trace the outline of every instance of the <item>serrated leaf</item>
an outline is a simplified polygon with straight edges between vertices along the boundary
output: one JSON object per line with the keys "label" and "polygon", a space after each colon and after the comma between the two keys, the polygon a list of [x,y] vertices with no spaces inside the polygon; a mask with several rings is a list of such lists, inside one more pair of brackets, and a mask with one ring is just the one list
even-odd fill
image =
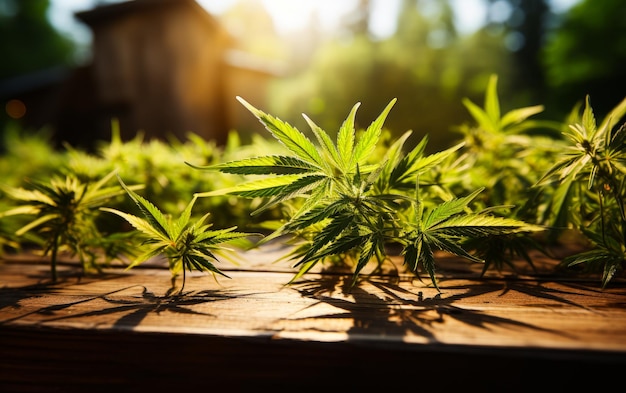
{"label": "serrated leaf", "polygon": [[353,286],[356,282],[358,276],[362,270],[369,262],[374,256],[376,252],[376,244],[372,240],[368,238],[363,242],[361,242],[359,255],[356,267],[355,268],[352,281]]}
{"label": "serrated leaf", "polygon": [[233,161],[207,166],[196,166],[188,164],[196,169],[209,170],[217,170],[225,173],[247,175],[269,175],[274,174],[278,175],[295,174],[301,174],[321,170],[321,168],[310,163],[294,157],[286,156],[262,156]]}
{"label": "serrated leaf", "polygon": [[366,164],[369,157],[375,149],[380,137],[383,125],[390,111],[396,102],[397,98],[394,98],[385,108],[381,114],[374,120],[359,139],[356,144],[352,158],[352,163],[360,165]]}
{"label": "serrated leaf", "polygon": [[443,202],[435,208],[429,213],[424,221],[424,227],[428,228],[436,225],[452,216],[463,212],[471,201],[476,198],[476,196],[482,192],[484,188],[481,188],[476,190],[467,196]]}
{"label": "serrated leaf", "polygon": [[[190,220],[193,207],[198,197],[194,195],[189,203],[188,203],[176,222],[176,230],[169,234],[171,235],[180,233],[188,224]],[[195,225],[201,225],[201,222],[206,219],[207,215],[206,215]]]}
{"label": "serrated leaf", "polygon": [[47,222],[58,218],[58,214],[48,214],[36,218],[16,231],[16,235],[21,236],[33,229],[38,227]]}
{"label": "serrated leaf", "polygon": [[384,158],[385,166],[381,174],[381,179],[385,185],[382,189],[386,189],[389,184],[393,170],[397,167],[401,159],[403,158],[402,153],[402,149],[405,143],[408,138],[412,133],[412,131],[407,131],[399,138],[388,148]]}
{"label": "serrated leaf", "polygon": [[584,128],[587,132],[585,135],[587,139],[592,139],[596,131],[596,122],[592,107],[591,108],[590,97],[588,94],[586,97],[586,103],[585,107],[583,111],[582,120],[582,124]]}
{"label": "serrated leaf", "polygon": [[500,107],[499,100],[497,92],[497,86],[498,78],[496,74],[492,74],[489,79],[486,91],[485,98],[485,104],[484,102],[485,111],[490,122],[490,130],[496,130],[500,128],[498,123],[500,120]]}
{"label": "serrated leaf", "polygon": [[161,255],[163,251],[163,246],[153,247],[149,248],[142,254],[138,256],[127,266],[125,270],[129,270],[140,265],[141,264],[153,258]]}
{"label": "serrated leaf", "polygon": [[32,215],[37,214],[40,210],[38,207],[30,205],[21,205],[0,213],[0,218],[15,215],[20,215],[24,214],[26,215],[30,214]]}
{"label": "serrated leaf", "polygon": [[306,136],[292,126],[257,109],[242,98],[238,96],[236,98],[264,124],[267,130],[286,147],[300,158],[313,164],[318,166],[322,166],[323,162],[316,148]]}
{"label": "serrated leaf", "polygon": [[457,236],[466,236],[477,237],[509,233],[524,232],[534,232],[546,230],[539,225],[533,225],[517,220],[508,218],[478,214],[465,214],[451,217],[434,225],[428,227],[428,232],[436,231],[440,231]]}
{"label": "serrated leaf", "polygon": [[230,228],[218,230],[206,231],[200,233],[196,235],[197,241],[209,246],[225,243],[252,235],[247,233],[235,231],[236,227],[230,227]]}
{"label": "serrated leaf", "polygon": [[348,172],[351,168],[350,164],[353,158],[354,140],[355,142],[355,120],[356,112],[360,105],[360,103],[356,103],[352,108],[346,120],[343,122],[337,135],[337,150],[339,154],[340,161],[339,161],[342,172]]}
{"label": "serrated leaf", "polygon": [[251,213],[254,215],[258,214],[277,204],[296,197],[307,195],[308,199],[310,199],[308,193],[316,189],[320,189],[324,190],[327,189],[328,178],[321,176],[305,176],[292,183],[285,186],[280,194],[273,196],[272,199]]}
{"label": "serrated leaf", "polygon": [[545,108],[541,105],[532,106],[523,108],[515,109],[508,112],[502,117],[500,125],[501,128],[504,129],[514,124],[520,123],[524,121],[529,117],[542,112]]}
{"label": "serrated leaf", "polygon": [[284,230],[289,231],[296,231],[301,230],[316,224],[324,220],[329,218],[333,215],[338,213],[344,206],[342,202],[336,202],[326,206],[316,206],[296,217],[292,217],[291,220],[284,225]]}
{"label": "serrated leaf", "polygon": [[324,227],[324,232],[317,235],[314,238],[310,248],[305,255],[296,265],[297,266],[308,261],[321,258],[327,255],[331,255],[328,250],[324,253],[320,253],[327,245],[334,254],[338,248],[344,250],[345,243],[338,241],[341,233],[353,223],[353,218],[347,215],[342,215],[331,220],[329,224]]}
{"label": "serrated leaf", "polygon": [[470,114],[481,128],[488,132],[494,133],[496,129],[495,128],[491,120],[485,111],[480,107],[465,97],[462,102],[468,110]]}
{"label": "serrated leaf", "polygon": [[4,188],[4,192],[11,198],[19,201],[35,203],[35,202],[51,206],[55,206],[56,202],[49,196],[37,190],[29,190],[22,188]]}
{"label": "serrated leaf", "polygon": [[117,215],[123,218],[136,229],[151,238],[156,239],[160,239],[161,241],[168,242],[170,239],[167,232],[163,232],[156,228],[147,220],[119,210],[110,208],[101,208],[102,211],[106,211]]}
{"label": "serrated leaf", "polygon": [[464,145],[464,141],[445,150],[431,154],[425,157],[422,157],[425,145],[420,144],[398,163],[391,176],[392,186],[396,186],[401,183],[409,181],[413,184],[414,180],[418,175],[427,171],[433,168],[441,163]]}
{"label": "serrated leaf", "polygon": [[407,171],[407,174],[413,175],[413,174],[425,172],[438,165],[459,149],[464,146],[464,141],[449,148],[439,152],[434,153],[422,158],[417,160],[411,165]]}
{"label": "serrated leaf", "polygon": [[165,237],[171,237],[171,229],[166,218],[160,210],[150,202],[136,193],[126,186],[126,185],[118,175],[118,180],[122,186],[137,206],[151,227]]}
{"label": "serrated leaf", "polygon": [[259,197],[269,197],[283,194],[286,187],[289,185],[297,182],[304,178],[310,178],[307,184],[322,180],[326,177],[322,176],[284,175],[273,177],[260,179],[243,183],[236,186],[214,191],[194,194],[200,197],[205,197],[221,195],[236,195],[250,198]]}
{"label": "serrated leaf", "polygon": [[340,161],[339,153],[335,145],[332,141],[329,135],[322,129],[313,122],[307,115],[303,114],[304,118],[313,132],[321,147],[325,159],[330,161],[325,167],[327,170],[332,171],[329,167],[332,166],[340,167]]}
{"label": "serrated leaf", "polygon": [[339,241],[327,243],[325,247],[316,248],[314,251],[310,250],[302,259],[295,264],[295,267],[305,265],[311,262],[317,262],[325,258],[342,254],[350,251],[360,246],[362,240],[360,237],[352,236],[346,236],[339,239]]}

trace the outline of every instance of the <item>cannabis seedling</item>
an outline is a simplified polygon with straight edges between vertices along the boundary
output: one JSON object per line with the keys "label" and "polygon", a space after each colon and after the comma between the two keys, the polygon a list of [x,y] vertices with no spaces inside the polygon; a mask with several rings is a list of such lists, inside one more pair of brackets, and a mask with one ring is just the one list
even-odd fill
{"label": "cannabis seedling", "polygon": [[[251,198],[270,198],[256,212],[278,204],[288,205],[291,209],[287,222],[263,240],[267,241],[281,235],[291,235],[305,240],[292,252],[292,257],[299,259],[295,266],[300,268],[294,280],[307,272],[320,261],[338,258],[356,263],[353,278],[353,285],[364,267],[372,260],[376,260],[378,269],[387,258],[386,245],[392,243],[404,246],[405,265],[415,273],[421,263],[435,284],[434,249],[441,249],[476,260],[460,246],[463,238],[538,230],[538,228],[516,220],[492,217],[484,213],[468,213],[468,204],[481,190],[465,198],[448,200],[424,214],[425,203],[419,198],[418,180],[420,175],[436,166],[460,148],[461,144],[444,151],[427,156],[423,155],[425,140],[405,156],[402,147],[410,132],[392,145],[385,158],[376,162],[372,156],[380,137],[383,124],[396,99],[391,101],[379,116],[361,134],[355,131],[355,117],[359,104],[354,105],[338,132],[336,142],[323,130],[305,115],[307,121],[319,144],[315,145],[303,134],[292,126],[257,109],[238,96],[239,101],[258,118],[270,133],[288,149],[291,155],[276,155],[256,157],[209,166],[191,166],[198,169],[217,170],[227,173],[245,175],[267,175],[262,179],[241,184],[231,188],[196,194],[202,196],[228,194]],[[428,206],[436,204],[432,201],[428,201]]]}
{"label": "cannabis seedling", "polygon": [[227,250],[226,245],[246,238],[249,234],[235,231],[236,227],[214,230],[210,230],[211,224],[206,222],[210,214],[206,214],[196,221],[192,221],[192,209],[197,198],[195,195],[189,202],[177,220],[173,220],[171,216],[163,214],[159,209],[150,202],[130,189],[118,176],[119,182],[140,210],[144,218],[110,208],[101,209],[116,214],[124,219],[136,229],[144,240],[143,244],[146,248],[145,252],[133,260],[127,269],[132,268],[154,257],[165,256],[168,260],[171,273],[173,287],[177,276],[182,271],[182,284],[178,295],[182,294],[185,284],[187,270],[206,271],[230,278],[212,263],[218,260],[216,254]]}
{"label": "cannabis seedling", "polygon": [[107,254],[106,250],[119,250],[124,247],[111,247],[111,243],[119,241],[119,237],[110,237],[100,231],[96,221],[100,213],[98,209],[115,196],[123,195],[124,191],[118,185],[106,187],[106,183],[115,175],[113,171],[96,182],[82,182],[72,174],[61,177],[53,176],[48,182],[31,181],[32,189],[13,187],[4,189],[7,195],[18,202],[18,206],[4,212],[0,216],[27,215],[34,216],[33,220],[17,230],[16,234],[20,237],[33,230],[41,238],[44,248],[44,255],[50,255],[52,281],[57,282],[57,260],[60,250],[67,250],[73,255],[77,255],[82,264],[83,270],[90,268],[100,269],[97,260],[98,254],[104,251],[106,257],[117,258],[118,255]]}
{"label": "cannabis seedling", "polygon": [[555,156],[563,147],[558,138],[563,127],[561,123],[542,120],[530,119],[543,111],[543,106],[537,105],[514,109],[507,112],[502,111],[497,91],[497,75],[491,75],[486,88],[483,108],[466,98],[462,101],[473,119],[473,123],[460,126],[454,129],[461,134],[465,144],[462,152],[470,168],[460,182],[467,190],[471,191],[479,187],[486,187],[482,197],[483,206],[504,205],[516,205],[511,215],[515,214],[516,218],[531,220],[538,214],[527,205],[519,202],[533,197],[536,190],[532,187],[544,172],[554,161]]}
{"label": "cannabis seedling", "polygon": [[613,109],[599,126],[596,121],[588,95],[581,118],[564,133],[570,144],[558,162],[552,166],[540,180],[538,184],[542,186],[552,186],[555,182],[557,190],[550,206],[554,219],[554,225],[562,227],[570,226],[578,230],[592,242],[594,248],[564,259],[563,264],[567,266],[586,265],[592,270],[598,267],[603,271],[602,282],[603,288],[626,263],[626,123],[616,129],[614,122],[626,115],[626,99]]}
{"label": "cannabis seedling", "polygon": [[[462,100],[473,120],[472,124],[464,124],[454,129],[462,135],[464,146],[462,153],[463,161],[468,167],[467,171],[450,185],[459,192],[459,188],[469,193],[478,188],[485,188],[476,202],[484,207],[497,205],[507,207],[495,212],[499,215],[535,223],[540,223],[541,210],[547,194],[545,189],[540,191],[533,186],[564,146],[558,139],[558,134],[562,129],[562,123],[535,119],[531,117],[543,112],[544,107],[540,105],[516,108],[506,112],[502,110],[497,91],[498,76],[493,73],[488,80],[482,107],[467,98]],[[532,249],[537,249],[545,253],[542,245],[530,236],[507,236],[491,236],[487,239],[466,242],[467,246],[475,250],[485,261],[483,274],[491,267],[501,270],[505,264],[515,270],[514,260],[523,257],[533,269],[533,263],[528,251]]]}

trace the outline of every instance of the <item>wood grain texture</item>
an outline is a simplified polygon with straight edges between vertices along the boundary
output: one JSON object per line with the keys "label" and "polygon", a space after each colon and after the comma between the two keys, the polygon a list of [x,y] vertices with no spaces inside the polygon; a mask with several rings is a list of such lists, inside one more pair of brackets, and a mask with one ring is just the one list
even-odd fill
{"label": "wood grain texture", "polygon": [[[561,372],[568,375],[567,383],[557,378],[558,386],[582,387],[578,372],[584,369],[599,373],[620,372],[626,365],[626,284],[619,278],[602,290],[597,279],[561,278],[550,273],[555,260],[536,258],[537,273],[490,273],[480,278],[480,267],[450,257],[440,256],[439,280],[441,292],[410,275],[390,269],[378,274],[364,277],[352,288],[350,271],[316,271],[287,286],[295,271],[287,260],[277,263],[281,250],[267,249],[241,254],[237,265],[226,263],[220,266],[231,278],[218,278],[198,273],[188,274],[183,296],[172,296],[171,274],[157,261],[129,271],[110,266],[101,274],[80,276],[76,263],[60,264],[58,284],[49,284],[49,266],[44,261],[15,257],[0,261],[0,391],[143,391],[148,388],[203,387],[219,382],[234,391],[293,386],[308,381],[302,388],[321,389],[333,377],[336,388],[405,386],[408,378],[425,378],[420,387],[456,387],[471,379],[488,390],[506,382],[509,391],[526,391],[542,378],[549,381]],[[596,389],[605,379],[593,379]],[[483,381],[478,376],[486,373],[490,378]]]}

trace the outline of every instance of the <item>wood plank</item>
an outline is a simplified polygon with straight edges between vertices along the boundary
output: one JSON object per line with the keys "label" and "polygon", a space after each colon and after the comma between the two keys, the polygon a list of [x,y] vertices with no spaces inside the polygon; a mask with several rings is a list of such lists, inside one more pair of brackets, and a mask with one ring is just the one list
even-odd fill
{"label": "wood plank", "polygon": [[[288,262],[275,263],[281,250],[267,249],[241,255],[240,264],[219,266],[232,278],[214,278],[202,273],[188,274],[184,296],[171,296],[171,274],[157,261],[129,271],[116,267],[107,268],[102,274],[77,277],[78,267],[72,262],[59,265],[60,283],[49,285],[49,266],[44,262],[9,257],[0,262],[0,380],[11,390],[35,391],[42,386],[59,386],[65,391],[115,387],[177,384],[172,369],[192,383],[193,358],[205,367],[214,367],[224,382],[236,377],[241,389],[263,384],[293,383],[313,372],[327,376],[338,374],[340,369],[361,374],[366,367],[391,372],[411,372],[417,368],[446,380],[446,374],[434,365],[444,361],[467,377],[490,368],[499,372],[498,380],[525,380],[519,387],[529,387],[546,367],[570,373],[570,368],[584,367],[601,372],[623,369],[626,362],[626,285],[620,278],[602,290],[597,279],[559,279],[547,273],[555,261],[537,259],[539,274],[489,274],[481,279],[478,268],[458,259],[441,257],[439,276],[441,292],[409,275],[386,272],[368,277],[352,288],[350,272],[317,270],[291,285],[286,285],[295,272]],[[106,383],[97,375],[67,376],[74,369],[85,373],[93,367],[115,375]],[[140,376],[118,368],[140,367]],[[355,380],[345,380],[346,387],[357,387]],[[522,370],[533,373],[533,377],[521,377]],[[220,355],[225,363],[207,359]],[[232,369],[240,362],[244,369]],[[394,365],[381,365],[384,359]],[[174,367],[168,358],[180,364]]]}

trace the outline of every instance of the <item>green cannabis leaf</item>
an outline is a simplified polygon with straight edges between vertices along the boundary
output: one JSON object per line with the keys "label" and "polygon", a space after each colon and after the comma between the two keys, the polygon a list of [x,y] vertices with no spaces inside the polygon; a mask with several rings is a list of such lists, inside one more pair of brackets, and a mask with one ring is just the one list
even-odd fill
{"label": "green cannabis leaf", "polygon": [[197,195],[189,202],[177,220],[165,215],[153,204],[126,186],[118,175],[119,182],[140,210],[144,218],[110,208],[102,208],[102,210],[116,214],[123,218],[139,231],[144,239],[145,252],[134,260],[127,268],[132,268],[155,256],[164,255],[168,260],[173,282],[178,274],[182,271],[183,275],[181,288],[178,294],[182,294],[185,284],[187,270],[206,271],[230,278],[212,263],[218,260],[216,254],[227,249],[226,245],[245,238],[250,234],[235,231],[236,227],[224,229],[210,230],[211,224],[206,222],[210,214],[206,214],[195,222],[191,220],[193,206],[197,199]]}
{"label": "green cannabis leaf", "polygon": [[529,233],[543,230],[541,226],[527,224],[519,220],[494,216],[485,211],[475,213],[468,209],[470,203],[483,189],[479,189],[467,196],[443,202],[435,208],[427,211],[423,211],[418,197],[409,219],[395,241],[404,245],[403,251],[405,264],[409,266],[410,270],[416,273],[420,262],[429,275],[432,282],[438,289],[435,273],[435,267],[434,250],[442,250],[482,264],[483,260],[469,253],[463,247],[463,243],[469,239],[477,239],[523,233]]}
{"label": "green cannabis leaf", "polygon": [[518,134],[522,131],[531,128],[535,128],[541,124],[545,125],[550,123],[545,123],[538,121],[529,121],[528,118],[543,111],[544,107],[542,105],[538,105],[515,109],[503,114],[501,112],[500,103],[497,92],[497,83],[498,79],[496,75],[491,75],[489,79],[485,95],[483,109],[467,98],[462,101],[476,122],[483,138],[480,138],[481,143],[489,143],[488,136],[496,139],[496,144],[500,139],[500,137],[509,134]]}

